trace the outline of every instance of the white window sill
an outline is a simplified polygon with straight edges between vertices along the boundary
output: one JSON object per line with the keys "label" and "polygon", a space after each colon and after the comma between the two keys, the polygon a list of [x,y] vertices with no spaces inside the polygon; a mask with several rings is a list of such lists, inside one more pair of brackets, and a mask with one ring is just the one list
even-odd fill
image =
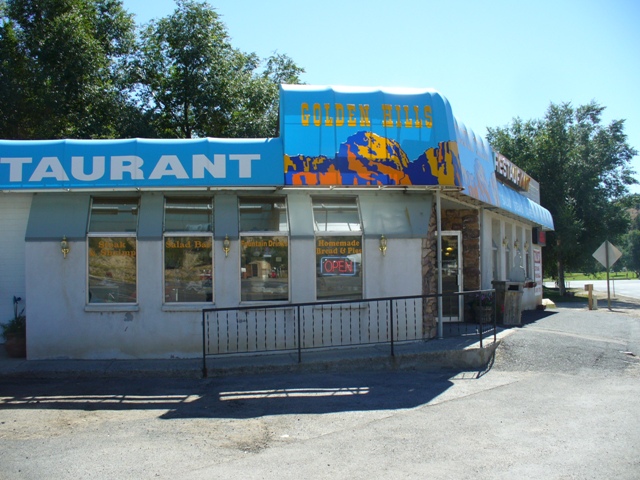
{"label": "white window sill", "polygon": [[139,304],[126,304],[104,303],[99,304],[93,304],[85,305],[84,312],[135,312],[139,311]]}

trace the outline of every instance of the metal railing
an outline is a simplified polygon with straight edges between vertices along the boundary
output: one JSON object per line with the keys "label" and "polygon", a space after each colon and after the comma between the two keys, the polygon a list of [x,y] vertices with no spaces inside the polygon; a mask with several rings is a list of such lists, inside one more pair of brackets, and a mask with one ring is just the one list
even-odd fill
{"label": "metal railing", "polygon": [[[485,337],[492,331],[496,341],[495,290],[479,290],[439,295],[425,295],[339,300],[303,303],[267,304],[222,308],[203,309],[202,317],[203,376],[207,375],[207,356],[231,354],[252,354],[270,352],[297,352],[297,360],[302,362],[302,350],[382,344],[389,344],[391,357],[395,355],[395,345],[402,342],[423,341],[443,337],[467,335],[478,335],[481,348]],[[444,322],[440,327],[437,322],[437,307],[440,296],[443,304]],[[479,310],[481,302],[491,307]]]}

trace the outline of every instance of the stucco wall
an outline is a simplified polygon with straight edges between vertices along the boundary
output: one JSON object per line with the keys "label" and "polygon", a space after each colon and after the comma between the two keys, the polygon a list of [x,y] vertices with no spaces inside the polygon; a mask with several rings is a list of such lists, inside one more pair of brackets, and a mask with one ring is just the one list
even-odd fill
{"label": "stucco wall", "polygon": [[26,262],[27,278],[27,295],[33,299],[29,306],[28,359],[64,358],[164,358],[197,356],[201,351],[201,317],[199,311],[182,307],[163,312],[162,299],[161,242],[138,242],[138,294],[139,306],[86,305],[86,242],[74,242],[70,244],[71,251],[65,260],[62,256],[57,242],[27,242]]}
{"label": "stucco wall", "polygon": [[[26,252],[27,294],[30,298],[29,313],[28,359],[70,358],[151,358],[196,357],[201,355],[201,306],[163,306],[162,265],[162,243],[158,241],[138,241],[138,306],[86,305],[86,242],[71,242],[69,255],[64,260],[58,242],[28,242]],[[380,254],[378,239],[370,238],[364,241],[364,289],[368,297],[419,295],[421,291],[421,239],[389,239],[386,255]],[[290,286],[292,302],[315,301],[315,244],[312,238],[291,241],[291,269]],[[229,256],[225,258],[220,241],[215,241],[214,286],[216,306],[230,306],[238,304],[240,293],[238,242],[232,242]]]}
{"label": "stucco wall", "polygon": [[25,301],[20,305],[20,309],[26,305],[25,272],[24,260],[25,256],[25,235],[32,198],[32,194],[10,193],[0,193],[0,223],[2,230],[0,237],[0,323],[4,323],[13,317],[13,296],[20,297]]}

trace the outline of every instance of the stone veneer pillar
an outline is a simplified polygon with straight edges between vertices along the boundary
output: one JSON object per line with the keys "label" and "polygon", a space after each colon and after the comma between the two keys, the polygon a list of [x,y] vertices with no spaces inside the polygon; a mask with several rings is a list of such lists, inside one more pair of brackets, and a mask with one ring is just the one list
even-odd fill
{"label": "stone veneer pillar", "polygon": [[[422,240],[422,276],[423,280],[422,295],[437,295],[437,244],[436,240],[437,228],[437,221],[436,208],[435,203],[431,213],[427,237]],[[423,320],[423,338],[434,338],[437,334],[437,297],[428,297],[424,303]]]}
{"label": "stone veneer pillar", "polygon": [[[463,290],[467,291],[480,289],[481,282],[480,259],[480,235],[479,214],[478,210],[470,209],[451,209],[442,211],[442,230],[461,231],[462,237],[463,261]],[[436,207],[434,206],[431,215],[427,237],[422,242],[422,259],[423,295],[435,295],[437,291],[437,240]],[[437,299],[434,297],[426,299],[423,320],[423,332],[424,338],[434,338],[437,334]]]}

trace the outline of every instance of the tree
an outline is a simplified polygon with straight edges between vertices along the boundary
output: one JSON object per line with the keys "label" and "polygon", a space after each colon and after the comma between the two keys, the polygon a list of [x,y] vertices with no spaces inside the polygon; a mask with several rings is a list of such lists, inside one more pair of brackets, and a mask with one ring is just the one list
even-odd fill
{"label": "tree", "polygon": [[631,220],[628,233],[623,237],[621,245],[623,255],[620,262],[624,268],[635,272],[640,279],[640,194],[632,194],[623,198],[620,203],[623,208],[626,208],[629,213]]}
{"label": "tree", "polygon": [[4,138],[16,139],[113,137],[119,135],[121,120],[132,114],[123,74],[134,44],[135,33],[133,17],[125,12],[120,0],[0,0],[0,124],[0,135]]}
{"label": "tree", "polygon": [[518,118],[514,119],[511,125],[501,128],[489,128],[487,138],[494,148],[526,171],[541,183],[541,204],[550,211],[554,219],[555,231],[549,234],[545,256],[550,262],[545,263],[545,273],[550,274],[558,280],[563,295],[565,269],[581,269],[590,264],[590,256],[605,239],[613,240],[627,231],[628,219],[625,210],[615,203],[627,193],[627,186],[636,183],[629,162],[638,153],[627,143],[623,120],[615,120],[605,127],[600,123],[604,107],[592,102],[574,109],[569,103],[550,105],[543,119],[524,121]]}
{"label": "tree", "polygon": [[300,75],[305,71],[296,65],[291,58],[286,55],[275,53],[265,61],[266,65],[262,73],[256,73],[247,81],[243,85],[243,90],[233,115],[235,119],[230,123],[228,133],[230,137],[247,138],[278,137],[279,84],[301,84]]}
{"label": "tree", "polygon": [[152,120],[158,136],[171,138],[212,137],[250,137],[273,136],[277,128],[278,82],[285,80],[298,83],[298,74],[303,71],[284,55],[274,56],[267,60],[264,72],[258,73],[262,61],[254,54],[246,54],[232,47],[226,29],[214,9],[205,2],[178,0],[176,10],[169,16],[150,23],[142,32],[135,79],[138,83],[141,103]]}
{"label": "tree", "polygon": [[629,232],[626,237],[626,243],[623,254],[624,254],[623,260],[626,268],[635,272],[637,277],[640,278],[640,230],[636,229]]}

